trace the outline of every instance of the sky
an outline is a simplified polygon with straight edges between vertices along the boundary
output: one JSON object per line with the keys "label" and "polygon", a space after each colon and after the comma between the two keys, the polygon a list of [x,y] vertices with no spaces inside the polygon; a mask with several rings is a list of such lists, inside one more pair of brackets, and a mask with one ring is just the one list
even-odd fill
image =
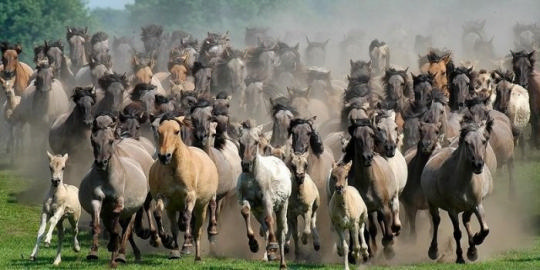
{"label": "sky", "polygon": [[107,8],[120,9],[124,9],[124,5],[129,3],[133,3],[135,1],[133,0],[90,0],[88,1],[88,5],[91,9],[98,8]]}

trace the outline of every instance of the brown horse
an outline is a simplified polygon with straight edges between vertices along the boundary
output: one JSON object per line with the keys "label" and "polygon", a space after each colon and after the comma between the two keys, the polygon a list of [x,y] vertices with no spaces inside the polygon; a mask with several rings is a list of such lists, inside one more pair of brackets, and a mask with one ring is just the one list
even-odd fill
{"label": "brown horse", "polygon": [[447,97],[449,95],[448,90],[448,84],[447,69],[448,65],[452,63],[451,60],[451,56],[450,52],[440,52],[436,50],[431,50],[427,55],[419,59],[420,70],[425,73],[430,73],[434,75],[434,86],[442,90]]}
{"label": "brown horse", "polygon": [[[170,258],[179,258],[180,252],[177,240],[179,228],[185,231],[185,241],[183,249],[188,248],[193,236],[195,240],[195,261],[201,260],[200,240],[202,226],[205,220],[209,202],[216,199],[216,194],[218,186],[218,172],[215,164],[203,150],[185,145],[180,135],[181,127],[191,124],[183,116],[175,118],[166,114],[161,120],[157,131],[159,139],[158,146],[158,159],[152,166],[150,172],[150,192],[157,202],[157,208],[155,214],[159,234],[165,246],[172,249]],[[166,208],[168,217],[171,223],[172,237],[165,234],[162,222],[162,213],[165,208],[165,200],[167,203]],[[209,237],[218,233],[215,222],[211,222],[208,229]],[[180,219],[177,218],[177,212],[181,213]],[[211,217],[211,221],[215,221],[215,217]]]}
{"label": "brown horse", "polygon": [[1,70],[2,72],[0,76],[5,79],[9,79],[13,74],[16,76],[15,83],[15,93],[17,96],[21,96],[30,83],[30,78],[33,73],[32,68],[26,64],[19,61],[19,56],[22,52],[22,48],[20,44],[13,45],[3,41],[0,45],[0,49],[2,53],[2,65],[3,65]]}
{"label": "brown horse", "polygon": [[66,29],[66,39],[69,45],[70,51],[69,56],[71,64],[71,69],[75,75],[83,66],[87,65],[87,58],[89,54],[87,47],[90,42],[90,38],[88,35],[88,28],[79,28],[67,26]]}
{"label": "brown horse", "polygon": [[392,245],[393,245],[394,232],[398,232],[399,228],[393,219],[392,202],[398,194],[398,188],[391,167],[385,159],[374,151],[375,144],[374,131],[371,125],[371,121],[369,120],[360,120],[350,126],[349,131],[351,138],[346,148],[346,152],[341,162],[346,163],[352,160],[352,167],[349,173],[349,183],[357,189],[364,199],[369,212],[370,222],[369,231],[372,238],[372,242],[369,253],[374,255],[377,247],[375,243],[377,231],[374,214],[376,213],[381,220],[380,222],[383,236],[382,240],[385,256],[390,258],[394,256]]}
{"label": "brown horse", "polygon": [[[454,228],[454,237],[456,244],[457,263],[465,263],[461,246],[461,231],[459,227],[458,213],[463,212],[463,223],[467,232],[469,243],[467,257],[472,261],[476,260],[478,256],[476,246],[482,243],[489,232],[485,218],[485,214],[482,202],[492,189],[492,177],[489,170],[485,165],[486,149],[493,126],[493,121],[488,114],[471,116],[466,115],[462,124],[462,128],[457,149],[453,148],[444,148],[432,157],[427,163],[421,175],[421,185],[427,200],[431,217],[433,222],[433,235],[428,254],[431,259],[438,259],[438,245],[437,241],[438,229],[440,223],[439,208],[445,209],[448,213]],[[470,218],[474,212],[480,224],[481,230],[473,236],[470,225]]]}

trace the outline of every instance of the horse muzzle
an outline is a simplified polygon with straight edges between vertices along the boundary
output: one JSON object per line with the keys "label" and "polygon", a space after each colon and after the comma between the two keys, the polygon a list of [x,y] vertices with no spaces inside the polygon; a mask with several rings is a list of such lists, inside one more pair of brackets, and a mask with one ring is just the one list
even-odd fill
{"label": "horse muzzle", "polygon": [[343,195],[344,187],[345,186],[340,185],[335,187],[335,191],[336,193],[341,195],[342,193]]}
{"label": "horse muzzle", "polygon": [[247,162],[243,161],[241,162],[242,172],[247,173],[252,171],[253,163],[254,162]]}
{"label": "horse muzzle", "polygon": [[100,161],[96,160],[94,162],[96,168],[102,171],[108,170],[107,169],[109,162],[109,160],[108,159],[104,159]]}
{"label": "horse muzzle", "polygon": [[54,178],[52,179],[51,180],[52,186],[54,187],[58,187],[61,181],[59,180],[61,179]]}
{"label": "horse muzzle", "polygon": [[484,162],[482,161],[473,161],[473,166],[472,164],[473,170],[473,172],[476,174],[481,174],[483,170],[484,164]]}
{"label": "horse muzzle", "polygon": [[304,183],[305,177],[305,173],[299,173],[295,174],[296,183],[299,185],[302,185]]}
{"label": "horse muzzle", "polygon": [[158,154],[158,157],[161,163],[165,165],[171,164],[170,163],[172,159],[172,154],[170,153],[166,153],[168,154]]}
{"label": "horse muzzle", "polygon": [[391,158],[395,156],[396,146],[394,145],[386,145],[385,148],[385,152],[387,153],[385,153],[387,157]]}

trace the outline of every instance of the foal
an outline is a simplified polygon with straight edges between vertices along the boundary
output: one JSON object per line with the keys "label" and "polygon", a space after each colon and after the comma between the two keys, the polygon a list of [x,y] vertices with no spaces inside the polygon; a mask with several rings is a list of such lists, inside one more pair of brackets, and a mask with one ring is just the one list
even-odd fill
{"label": "foal", "polygon": [[47,152],[49,159],[49,164],[52,176],[51,181],[51,187],[47,196],[43,204],[40,227],[38,233],[36,244],[30,257],[31,260],[35,260],[38,254],[39,246],[46,229],[47,222],[51,223],[45,241],[45,246],[49,247],[54,228],[57,227],[58,237],[58,243],[57,254],[53,264],[57,267],[61,261],[61,252],[64,235],[63,221],[66,217],[72,226],[74,233],[74,244],[73,248],[75,252],[80,252],[80,247],[77,239],[78,231],[78,224],[81,213],[81,208],[78,197],[78,188],[74,186],[63,183],[63,175],[66,162],[68,158],[68,154],[60,155],[53,155]]}

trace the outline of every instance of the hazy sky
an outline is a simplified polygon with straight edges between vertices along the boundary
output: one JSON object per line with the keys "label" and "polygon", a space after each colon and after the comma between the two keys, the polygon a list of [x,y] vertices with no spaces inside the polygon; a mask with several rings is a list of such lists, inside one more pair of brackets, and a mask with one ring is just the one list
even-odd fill
{"label": "hazy sky", "polygon": [[123,9],[125,4],[132,3],[135,1],[133,0],[88,0],[88,5],[91,9],[99,7],[104,8]]}

